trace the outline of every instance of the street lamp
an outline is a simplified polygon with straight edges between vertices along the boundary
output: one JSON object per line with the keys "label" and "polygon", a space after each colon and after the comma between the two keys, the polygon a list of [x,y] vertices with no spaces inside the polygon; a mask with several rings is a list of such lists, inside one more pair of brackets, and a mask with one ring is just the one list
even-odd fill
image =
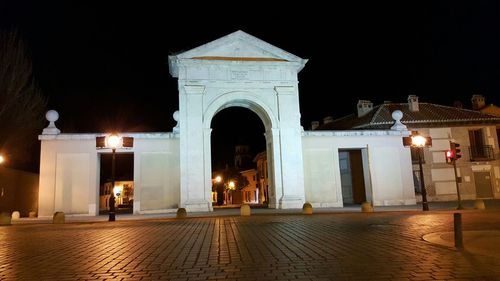
{"label": "street lamp", "polygon": [[222,183],[223,179],[222,176],[218,175],[215,178],[215,183],[216,199],[217,205],[220,206],[224,204],[225,194],[225,192],[224,187]]}
{"label": "street lamp", "polygon": [[424,212],[429,210],[427,199],[427,195],[424,180],[424,176],[422,166],[422,156],[424,147],[429,147],[432,145],[432,141],[431,137],[426,137],[419,135],[417,131],[413,131],[411,136],[407,137],[403,137],[403,146],[410,146],[417,149],[419,167],[420,181],[422,196],[422,206]]}
{"label": "street lamp", "polygon": [[111,187],[111,195],[109,199],[109,217],[108,221],[115,221],[115,198],[114,193],[115,193],[114,189],[115,181],[115,154],[117,148],[133,148],[133,137],[122,137],[115,133],[109,135],[104,137],[100,136],[96,137],[96,149],[112,149],[112,169],[111,182],[112,180]]}
{"label": "street lamp", "polygon": [[429,139],[420,135],[414,135],[412,136],[411,137],[411,146],[415,147],[417,149],[419,168],[422,197],[422,205],[423,211],[428,211],[429,209],[427,199],[426,187],[425,187],[423,170],[422,167],[422,159],[423,149],[427,144]]}
{"label": "street lamp", "polygon": [[115,198],[114,193],[115,193],[114,189],[115,181],[115,155],[116,150],[118,147],[122,147],[123,141],[123,139],[119,136],[115,134],[112,134],[106,138],[106,147],[111,148],[112,152],[112,160],[111,189],[111,193],[109,201],[109,217],[108,221],[115,221]]}

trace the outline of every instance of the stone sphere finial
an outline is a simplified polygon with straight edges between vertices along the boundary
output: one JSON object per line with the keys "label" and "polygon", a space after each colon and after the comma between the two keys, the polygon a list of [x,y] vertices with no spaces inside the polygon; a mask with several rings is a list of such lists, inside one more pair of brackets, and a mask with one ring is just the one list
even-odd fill
{"label": "stone sphere finial", "polygon": [[396,111],[392,112],[392,118],[396,121],[400,121],[402,119],[403,115],[404,114],[400,111],[402,110],[394,110]]}
{"label": "stone sphere finial", "polygon": [[55,110],[50,110],[48,111],[47,112],[45,116],[46,118],[49,122],[54,122],[58,120],[59,119],[59,115],[57,111]]}
{"label": "stone sphere finial", "polygon": [[49,121],[49,125],[43,130],[42,134],[47,135],[53,135],[60,134],[60,130],[56,127],[54,122],[58,120],[59,119],[59,115],[57,111],[53,110],[48,110],[45,116],[48,121]]}
{"label": "stone sphere finial", "polygon": [[407,127],[403,124],[401,122],[402,117],[403,119],[403,114],[401,110],[396,110],[394,111],[393,111],[391,116],[395,121],[394,125],[391,128],[391,130],[398,130],[400,131],[407,130]]}
{"label": "stone sphere finial", "polygon": [[180,130],[179,125],[179,112],[177,109],[173,114],[173,118],[177,123],[175,127],[173,129],[173,133],[175,134],[179,134]]}

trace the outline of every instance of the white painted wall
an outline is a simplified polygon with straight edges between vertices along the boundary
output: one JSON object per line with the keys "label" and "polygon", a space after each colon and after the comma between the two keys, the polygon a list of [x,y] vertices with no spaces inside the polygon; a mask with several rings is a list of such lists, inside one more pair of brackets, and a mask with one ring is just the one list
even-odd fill
{"label": "white painted wall", "polygon": [[[174,129],[175,133],[123,134],[134,138],[134,148],[126,152],[134,152],[134,213],[149,213],[170,211],[182,206],[190,211],[212,211],[211,180],[211,120],[220,111],[227,107],[238,106],[250,109],[260,117],[265,128],[269,182],[269,207],[274,208],[301,208],[306,199],[316,207],[339,207],[343,206],[338,149],[361,149],[364,166],[365,187],[368,199],[376,205],[415,204],[409,148],[403,148],[402,137],[408,135],[409,131],[359,131],[327,132],[323,131],[303,132],[300,122],[298,83],[298,74],[307,61],[241,31],[237,31],[219,39],[180,54],[168,57],[171,76],[178,78],[179,99],[178,124]],[[55,211],[63,211],[68,214],[96,215],[98,211],[99,153],[106,152],[95,148],[96,134],[60,134],[54,123],[58,117],[57,111],[46,115],[50,124],[39,138],[42,142],[41,149],[39,211],[40,216],[52,216]]]}
{"label": "white painted wall", "polygon": [[[95,146],[95,138],[103,134],[60,134],[56,135],[40,135],[41,145],[40,177],[39,186],[39,217],[50,217],[57,211],[62,211],[69,215],[97,215],[99,206],[99,160],[98,153],[110,152],[110,150],[97,150]],[[123,134],[134,138],[134,149],[118,149],[116,153],[125,152],[134,152],[134,213],[143,213],[173,211],[178,207],[179,197],[179,141],[177,137],[169,133]]]}
{"label": "white painted wall", "polygon": [[410,150],[402,145],[402,137],[407,135],[408,131],[305,131],[302,138],[304,163],[304,184],[306,200],[316,207],[343,207],[342,190],[338,149],[359,149],[366,150],[368,163],[364,163],[366,177],[365,182],[367,193],[367,200],[371,200],[375,206],[392,205],[407,205],[416,204],[413,186]]}

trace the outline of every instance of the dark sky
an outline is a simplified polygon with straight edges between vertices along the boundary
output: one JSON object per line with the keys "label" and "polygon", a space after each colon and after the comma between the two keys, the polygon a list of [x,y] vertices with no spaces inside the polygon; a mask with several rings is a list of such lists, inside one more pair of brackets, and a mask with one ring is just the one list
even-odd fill
{"label": "dark sky", "polygon": [[[33,58],[36,79],[49,99],[49,107],[60,112],[60,120],[56,123],[63,132],[104,132],[113,129],[124,131],[170,131],[175,123],[171,116],[178,107],[177,81],[168,74],[167,55],[196,47],[240,29],[246,32],[309,61],[299,75],[302,124],[307,129],[311,121],[330,115],[336,118],[354,112],[358,99],[368,99],[377,104],[386,100],[405,102],[409,91],[415,91],[421,102],[432,102],[450,105],[456,100],[461,100],[466,108],[470,107],[471,93],[476,92],[486,95],[486,102],[499,105],[500,75],[500,14],[498,1],[471,1],[466,5],[459,1],[395,1],[391,3],[379,3],[384,1],[333,1],[326,6],[311,3],[318,1],[299,1],[300,4],[271,5],[267,2],[230,2],[206,1],[204,5],[190,1],[186,4],[173,4],[169,1],[137,1],[130,3],[123,1],[70,1],[0,1],[0,29],[17,28],[24,38]],[[221,113],[215,120],[220,128],[234,128],[254,117]],[[254,132],[253,136],[239,136],[234,142],[261,137],[261,132]],[[228,137],[220,137],[228,142],[219,144],[226,147],[231,145]]]}

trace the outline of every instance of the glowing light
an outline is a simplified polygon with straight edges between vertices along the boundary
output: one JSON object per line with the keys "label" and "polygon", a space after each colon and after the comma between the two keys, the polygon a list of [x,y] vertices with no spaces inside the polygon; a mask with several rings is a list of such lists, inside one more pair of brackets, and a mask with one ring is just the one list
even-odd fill
{"label": "glowing light", "polygon": [[229,189],[234,190],[235,188],[235,183],[232,181],[230,181],[228,187],[229,185]]}
{"label": "glowing light", "polygon": [[3,163],[5,160],[6,159],[2,156],[4,155],[0,155],[0,163]]}
{"label": "glowing light", "polygon": [[424,137],[420,135],[416,135],[411,137],[412,141],[412,145],[418,147],[424,147],[426,145],[427,141],[428,140]]}
{"label": "glowing light", "polygon": [[219,183],[222,181],[222,177],[220,176],[216,176],[215,180],[218,184]]}
{"label": "glowing light", "polygon": [[106,140],[106,146],[112,149],[115,149],[122,146],[123,142],[123,138],[115,134],[111,134]]}
{"label": "glowing light", "polygon": [[113,191],[114,195],[118,197],[119,196],[122,194],[123,190],[123,186],[119,185],[121,186],[114,186]]}
{"label": "glowing light", "polygon": [[453,151],[448,150],[447,152],[446,150],[446,157],[449,158],[453,158]]}

